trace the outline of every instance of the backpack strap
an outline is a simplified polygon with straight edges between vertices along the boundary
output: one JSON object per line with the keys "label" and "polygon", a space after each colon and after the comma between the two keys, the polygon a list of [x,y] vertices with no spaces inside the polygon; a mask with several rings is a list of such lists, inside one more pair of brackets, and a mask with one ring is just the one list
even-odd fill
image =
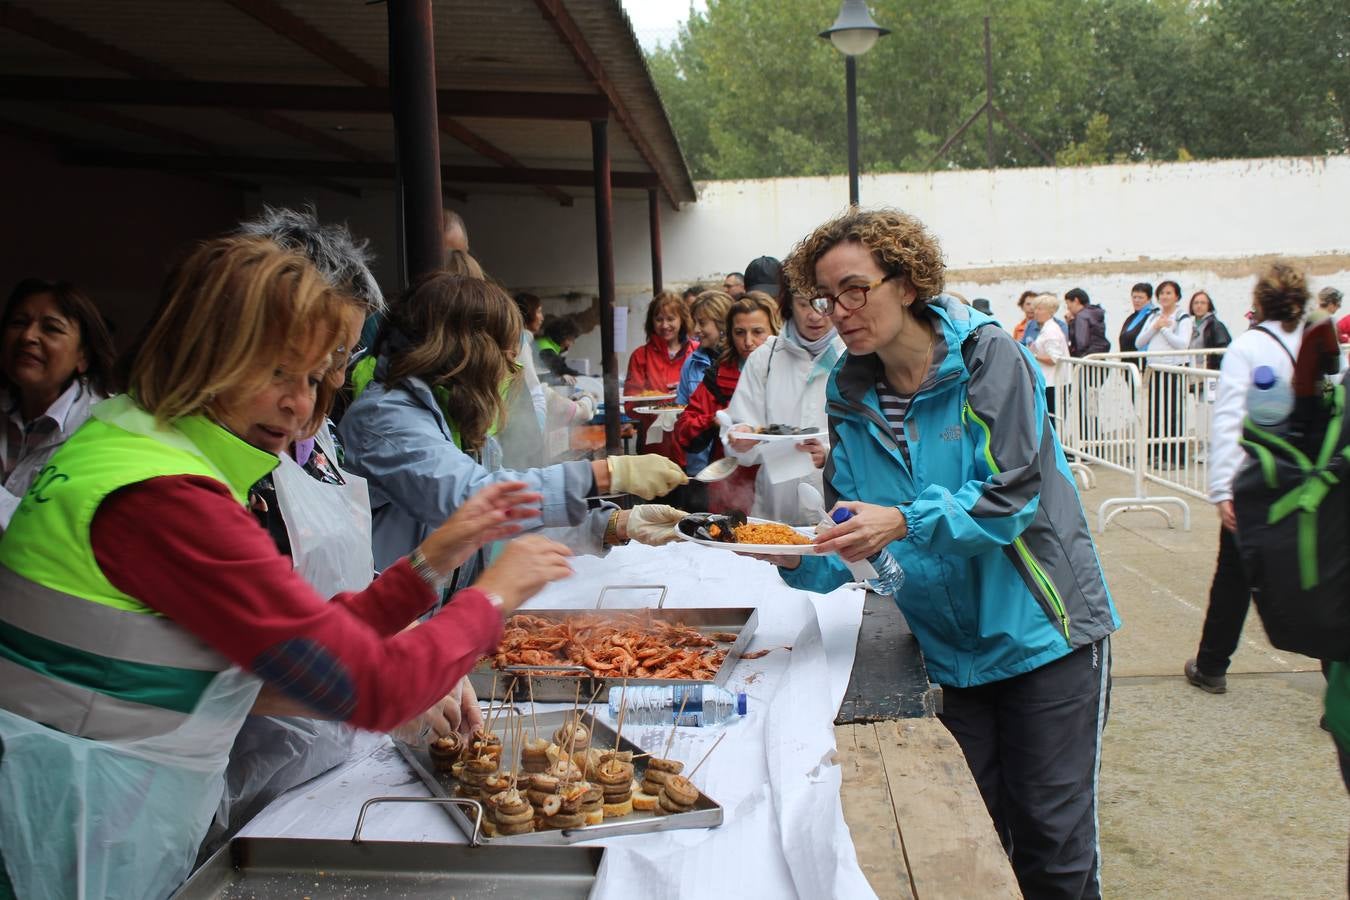
{"label": "backpack strap", "polygon": [[1252,330],[1263,332],[1276,342],[1289,358],[1292,364],[1297,368],[1297,360],[1282,340],[1276,334],[1260,324],[1253,326]]}

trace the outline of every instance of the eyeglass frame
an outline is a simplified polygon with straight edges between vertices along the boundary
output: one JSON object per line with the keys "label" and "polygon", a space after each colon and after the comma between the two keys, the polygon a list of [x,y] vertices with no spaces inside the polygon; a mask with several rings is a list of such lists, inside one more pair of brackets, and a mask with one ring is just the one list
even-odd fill
{"label": "eyeglass frame", "polygon": [[[894,272],[884,276],[880,279],[867,285],[853,285],[835,294],[823,293],[813,297],[809,301],[811,308],[820,315],[831,316],[836,305],[842,306],[847,312],[856,312],[866,305],[868,293],[903,273]],[[855,307],[840,302],[839,298],[843,295],[855,291],[862,291],[862,300]]]}

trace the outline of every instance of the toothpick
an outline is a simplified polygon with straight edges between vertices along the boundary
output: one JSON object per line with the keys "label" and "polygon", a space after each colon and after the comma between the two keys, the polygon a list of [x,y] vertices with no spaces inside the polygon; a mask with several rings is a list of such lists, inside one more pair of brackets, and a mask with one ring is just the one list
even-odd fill
{"label": "toothpick", "polygon": [[678,721],[683,712],[689,696],[689,691],[685,691],[678,711],[674,718],[674,722],[663,752],[662,758],[669,758],[669,752],[675,736],[678,725]]}
{"label": "toothpick", "polygon": [[626,705],[626,692],[628,685],[628,679],[624,678],[621,692],[620,707],[616,728],[614,743],[614,749],[617,753],[620,749],[622,729],[627,708]]}
{"label": "toothpick", "polygon": [[532,674],[527,675],[527,684],[531,706],[531,717],[533,725],[533,739],[538,741],[538,727],[536,706],[533,695]]}
{"label": "toothpick", "polygon": [[695,773],[710,756],[713,751],[728,734],[725,732],[722,734],[693,769],[684,777],[690,780]]}
{"label": "toothpick", "polygon": [[[497,692],[498,680],[498,672],[494,669],[491,690],[489,694],[489,708],[488,713],[490,718],[492,708],[491,704],[495,701]],[[486,730],[486,722],[484,727]]]}

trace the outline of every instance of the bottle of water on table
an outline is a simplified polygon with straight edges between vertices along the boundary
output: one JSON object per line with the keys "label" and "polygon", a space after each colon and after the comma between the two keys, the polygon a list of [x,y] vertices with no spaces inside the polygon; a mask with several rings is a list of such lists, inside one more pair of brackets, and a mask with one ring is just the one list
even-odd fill
{"label": "bottle of water on table", "polygon": [[621,701],[627,705],[624,725],[677,725],[699,727],[719,725],[746,715],[747,699],[745,692],[732,693],[713,684],[675,685],[646,685],[630,686],[625,690],[612,682],[609,692],[609,718],[617,722]]}
{"label": "bottle of water on table", "polygon": [[1264,428],[1271,428],[1285,422],[1293,411],[1294,403],[1292,388],[1288,381],[1280,378],[1270,366],[1257,366],[1252,373],[1252,381],[1247,393],[1247,414],[1253,423]]}
{"label": "bottle of water on table", "polygon": [[[904,571],[889,551],[884,547],[866,560],[876,572],[875,578],[866,578],[865,580],[869,588],[877,594],[894,598],[898,593],[904,582]],[[831,519],[836,524],[841,524],[852,518],[854,514],[849,508],[840,507],[831,512]]]}

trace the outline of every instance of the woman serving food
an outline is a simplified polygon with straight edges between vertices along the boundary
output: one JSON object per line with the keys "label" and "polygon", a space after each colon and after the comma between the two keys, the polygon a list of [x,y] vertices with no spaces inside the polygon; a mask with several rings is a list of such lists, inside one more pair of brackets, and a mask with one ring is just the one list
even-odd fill
{"label": "woman serving food", "polygon": [[832,319],[850,354],[831,377],[827,392],[831,446],[825,468],[826,499],[854,512],[850,520],[817,536],[818,555],[779,559],[783,579],[793,586],[826,592],[852,579],[839,558],[856,562],[888,548],[908,576],[896,597],[924,653],[931,679],[943,685],[943,721],[960,743],[1026,896],[1099,897],[1095,789],[1109,683],[1109,636],[1119,625],[1067,462],[1047,418],[1042,379],[1035,361],[992,319],[943,294],[944,270],[939,245],[918,220],[899,211],[851,211],[817,229],[796,247],[787,265],[792,286]]}
{"label": "woman serving food", "polygon": [[417,629],[402,630],[437,601],[444,577],[485,542],[513,534],[539,498],[517,482],[485,489],[365,589],[329,599],[313,591],[244,506],[245,497],[295,437],[313,436],[327,410],[315,402],[321,387],[332,389],[335,351],[357,337],[351,300],[332,288],[306,259],[259,237],[237,237],[205,243],[168,277],[159,310],[131,365],[129,393],[96,406],[92,418],[54,455],[18,508],[0,543],[0,743],[0,856],[16,897],[165,897],[186,876],[218,802],[232,741],[265,682],[282,711],[329,718],[376,731],[391,728],[426,711],[499,642],[504,617],[544,585],[570,574],[567,549],[538,537],[512,542],[495,565]]}

